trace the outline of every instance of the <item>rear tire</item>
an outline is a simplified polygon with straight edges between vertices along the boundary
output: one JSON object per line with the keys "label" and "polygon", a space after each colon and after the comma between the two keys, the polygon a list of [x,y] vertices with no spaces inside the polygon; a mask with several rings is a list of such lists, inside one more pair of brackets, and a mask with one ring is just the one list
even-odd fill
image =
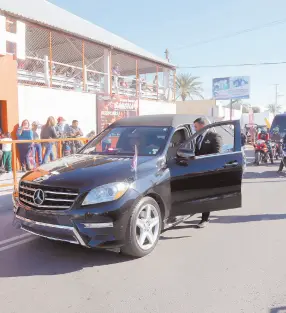
{"label": "rear tire", "polygon": [[132,214],[129,221],[126,233],[126,241],[125,245],[121,248],[121,252],[126,255],[138,258],[143,257],[147,255],[153,251],[157,244],[161,233],[162,227],[162,221],[160,208],[157,202],[153,198],[149,197],[145,197],[139,201],[133,210]]}

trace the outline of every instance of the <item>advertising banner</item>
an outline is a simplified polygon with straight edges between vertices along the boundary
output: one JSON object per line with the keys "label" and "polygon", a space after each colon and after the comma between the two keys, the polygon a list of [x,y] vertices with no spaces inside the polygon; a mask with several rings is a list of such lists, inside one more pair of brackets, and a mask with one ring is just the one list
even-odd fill
{"label": "advertising banner", "polygon": [[212,87],[213,91],[213,98],[217,100],[243,99],[247,99],[249,98],[250,90],[250,78],[247,76],[238,76],[234,77],[214,78]]}
{"label": "advertising banner", "polygon": [[107,99],[107,98],[101,95],[97,95],[97,132],[99,133],[108,126],[118,120],[126,117],[137,116],[139,111],[139,103],[138,99],[126,97],[127,96],[115,96],[111,98]]}

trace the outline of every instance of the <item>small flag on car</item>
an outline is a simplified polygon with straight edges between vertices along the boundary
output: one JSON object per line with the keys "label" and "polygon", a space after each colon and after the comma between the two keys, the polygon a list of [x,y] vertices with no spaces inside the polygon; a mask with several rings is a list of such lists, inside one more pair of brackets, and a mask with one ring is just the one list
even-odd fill
{"label": "small flag on car", "polygon": [[138,153],[137,145],[135,145],[135,152],[133,157],[132,164],[131,166],[132,170],[136,172],[137,170]]}

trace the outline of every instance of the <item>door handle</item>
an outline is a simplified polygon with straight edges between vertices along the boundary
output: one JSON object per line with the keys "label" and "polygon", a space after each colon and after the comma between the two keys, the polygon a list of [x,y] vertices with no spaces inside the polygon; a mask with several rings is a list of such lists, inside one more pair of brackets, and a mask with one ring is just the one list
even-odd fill
{"label": "door handle", "polygon": [[225,164],[224,166],[225,168],[234,167],[238,166],[238,162],[236,161],[232,162],[230,162]]}

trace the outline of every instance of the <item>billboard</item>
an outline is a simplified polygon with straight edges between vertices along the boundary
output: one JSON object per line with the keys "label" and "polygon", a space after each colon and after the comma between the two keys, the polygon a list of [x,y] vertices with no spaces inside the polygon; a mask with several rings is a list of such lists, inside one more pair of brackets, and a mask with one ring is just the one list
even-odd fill
{"label": "billboard", "polygon": [[213,81],[212,87],[213,93],[213,98],[217,100],[243,99],[247,99],[249,98],[250,86],[250,78],[247,76],[237,76],[235,77],[214,78]]}
{"label": "billboard", "polygon": [[117,120],[121,119],[126,117],[137,116],[139,111],[139,103],[138,99],[126,97],[127,96],[121,96],[105,97],[101,95],[97,95],[97,132],[99,133],[108,126]]}

